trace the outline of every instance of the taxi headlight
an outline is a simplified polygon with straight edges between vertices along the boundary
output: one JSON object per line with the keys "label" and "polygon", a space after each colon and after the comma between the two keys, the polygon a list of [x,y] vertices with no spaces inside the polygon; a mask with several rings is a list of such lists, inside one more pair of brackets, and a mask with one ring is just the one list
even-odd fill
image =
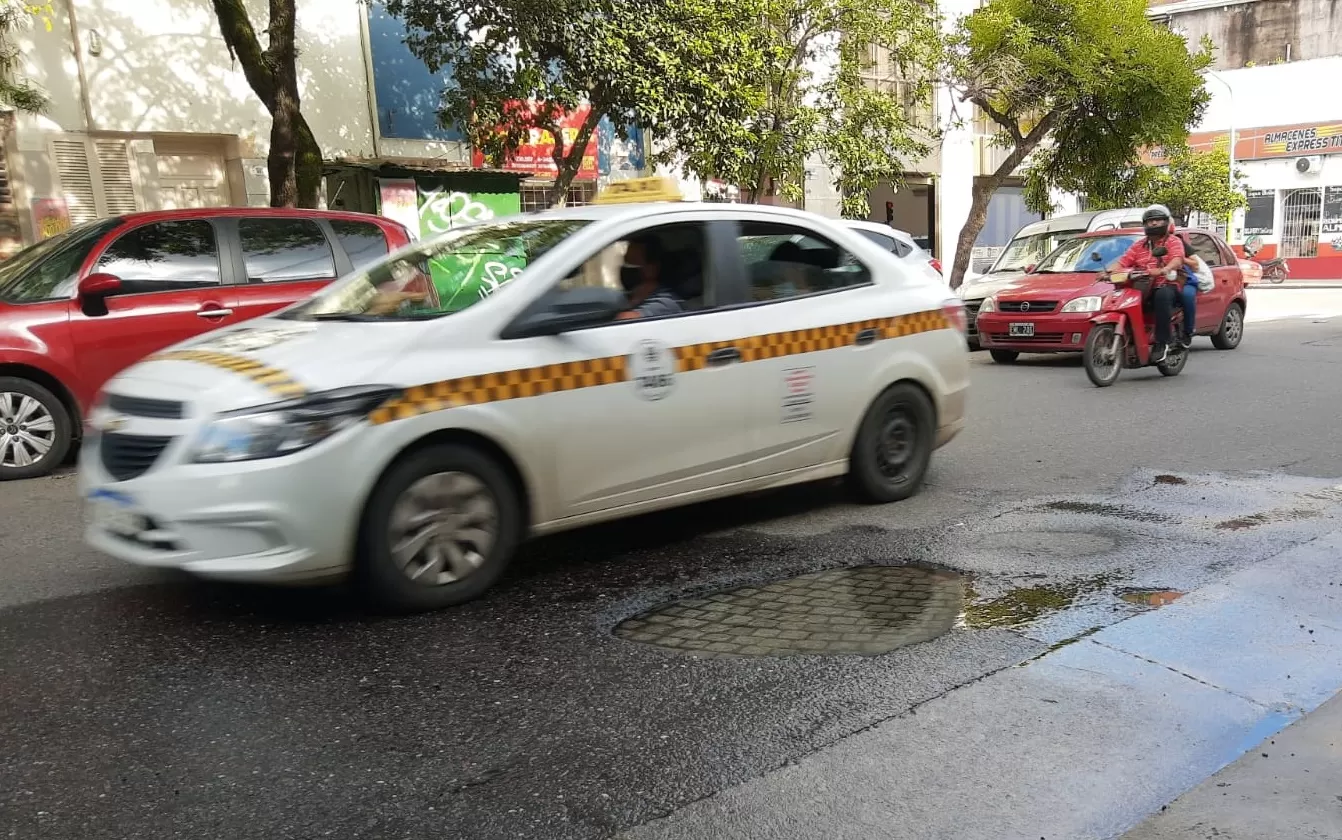
{"label": "taxi headlight", "polygon": [[306,449],[348,427],[363,421],[369,412],[400,392],[387,385],[338,389],[296,400],[219,414],[208,424],[195,444],[191,459],[198,463],[227,463],[278,457]]}
{"label": "taxi headlight", "polygon": [[1065,313],[1082,313],[1100,311],[1102,304],[1102,297],[1098,296],[1086,296],[1074,299],[1066,304],[1061,311]]}
{"label": "taxi headlight", "polygon": [[979,309],[979,314],[997,311],[996,299],[994,295],[984,298]]}

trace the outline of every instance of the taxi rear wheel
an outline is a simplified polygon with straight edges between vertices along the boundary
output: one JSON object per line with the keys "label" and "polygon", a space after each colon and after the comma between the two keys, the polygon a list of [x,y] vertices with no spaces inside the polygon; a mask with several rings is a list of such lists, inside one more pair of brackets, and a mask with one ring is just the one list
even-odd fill
{"label": "taxi rear wheel", "polygon": [[859,429],[850,458],[849,479],[857,492],[866,502],[881,503],[899,501],[915,494],[922,485],[935,446],[936,418],[935,408],[926,393],[912,384],[902,383],[893,386],[880,395],[869,408]]}
{"label": "taxi rear wheel", "polygon": [[467,445],[440,445],[414,452],[391,467],[372,494],[366,508],[361,530],[359,570],[362,583],[376,606],[396,612],[414,612],[447,607],[477,598],[499,579],[515,551],[522,528],[521,506],[514,486],[505,471],[491,457]]}

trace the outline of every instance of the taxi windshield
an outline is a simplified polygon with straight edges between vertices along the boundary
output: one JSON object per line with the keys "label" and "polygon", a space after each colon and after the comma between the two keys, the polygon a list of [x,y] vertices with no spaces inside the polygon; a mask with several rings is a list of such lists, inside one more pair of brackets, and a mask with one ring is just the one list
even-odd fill
{"label": "taxi windshield", "polygon": [[481,301],[521,274],[528,266],[589,222],[570,219],[515,219],[469,226],[404,249],[333,285],[312,298],[283,312],[279,317],[305,321],[328,320],[373,321],[420,320],[442,317],[465,309]]}
{"label": "taxi windshield", "polygon": [[1036,273],[1055,273],[1098,272],[1108,267],[1118,260],[1138,237],[1134,235],[1121,235],[1117,236],[1072,239],[1065,242],[1044,259],[1036,268]]}

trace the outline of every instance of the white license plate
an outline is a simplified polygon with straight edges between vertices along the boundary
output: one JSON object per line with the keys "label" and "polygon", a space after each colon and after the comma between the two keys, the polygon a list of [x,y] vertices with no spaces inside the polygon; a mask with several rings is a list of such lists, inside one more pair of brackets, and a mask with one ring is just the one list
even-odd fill
{"label": "white license plate", "polygon": [[1032,337],[1035,333],[1035,325],[1032,323],[1009,323],[1009,336],[1016,337]]}
{"label": "white license plate", "polygon": [[93,523],[107,531],[125,537],[135,537],[146,529],[145,517],[135,511],[130,500],[119,495],[105,494],[97,494],[89,498],[90,513]]}

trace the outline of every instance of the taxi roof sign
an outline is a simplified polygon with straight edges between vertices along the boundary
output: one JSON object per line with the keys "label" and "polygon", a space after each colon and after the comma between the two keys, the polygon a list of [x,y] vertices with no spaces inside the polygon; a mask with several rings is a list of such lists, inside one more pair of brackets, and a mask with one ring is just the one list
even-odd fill
{"label": "taxi roof sign", "polygon": [[594,198],[593,205],[612,204],[675,201],[683,201],[683,196],[675,180],[662,176],[649,177],[616,181],[611,183]]}

